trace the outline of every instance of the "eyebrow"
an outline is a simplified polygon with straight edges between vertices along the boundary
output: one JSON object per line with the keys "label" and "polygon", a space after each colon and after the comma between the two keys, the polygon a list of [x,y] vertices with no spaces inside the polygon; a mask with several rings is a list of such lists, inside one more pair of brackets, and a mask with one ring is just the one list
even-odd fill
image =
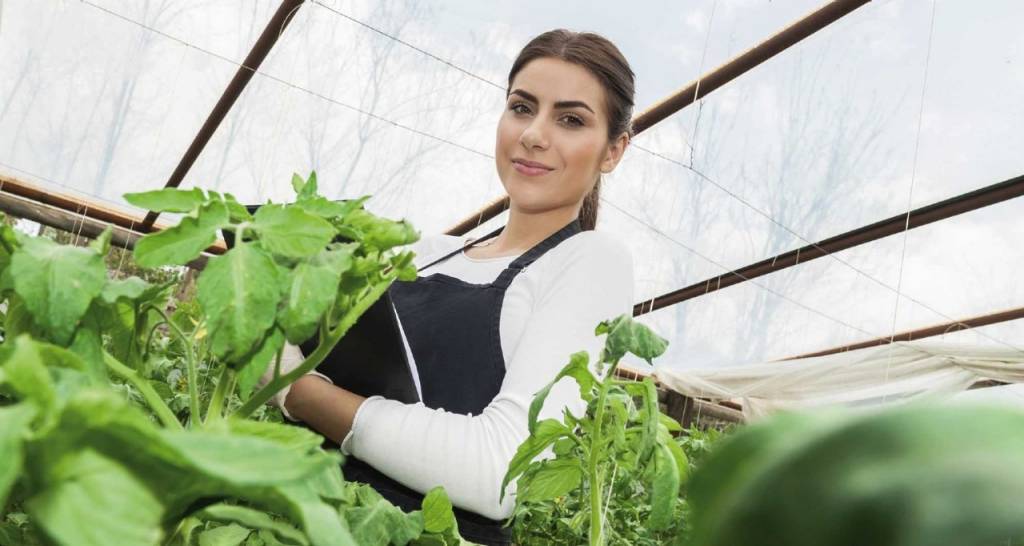
{"label": "eyebrow", "polygon": [[[594,110],[583,101],[572,100],[574,101],[559,101],[554,103],[554,107],[557,109],[563,109],[577,107],[581,107],[595,114]],[[510,95],[518,95],[529,101],[539,104],[538,99],[532,94],[520,89],[515,89],[510,92]]]}

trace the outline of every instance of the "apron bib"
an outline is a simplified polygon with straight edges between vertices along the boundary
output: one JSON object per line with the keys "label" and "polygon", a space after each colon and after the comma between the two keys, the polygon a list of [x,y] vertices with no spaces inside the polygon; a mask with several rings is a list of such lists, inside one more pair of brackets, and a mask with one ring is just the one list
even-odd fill
{"label": "apron bib", "polygon": [[[552,248],[582,230],[577,219],[516,258],[491,284],[474,284],[440,273],[431,274],[412,281],[397,281],[388,289],[417,367],[424,406],[465,415],[478,415],[497,396],[505,375],[505,362],[500,340],[500,318],[505,292],[517,275]],[[355,457],[348,457],[342,469],[346,479],[369,484],[391,502],[406,511],[419,510],[424,496],[396,482]],[[509,534],[499,521],[456,508],[455,513],[461,535],[468,540],[486,545],[509,545]],[[421,272],[464,251],[460,248],[421,268]],[[345,358],[332,352],[327,361]],[[475,242],[497,236],[498,230]]]}

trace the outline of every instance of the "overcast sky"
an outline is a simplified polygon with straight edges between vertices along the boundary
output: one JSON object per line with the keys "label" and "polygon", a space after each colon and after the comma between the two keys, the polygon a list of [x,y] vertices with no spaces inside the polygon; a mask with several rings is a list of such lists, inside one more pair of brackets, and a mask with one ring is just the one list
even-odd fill
{"label": "overcast sky", "polygon": [[[664,157],[633,148],[607,182],[601,227],[627,241],[634,251],[637,299],[648,298],[825,237],[1023,173],[1024,4],[1013,1],[937,0],[911,0],[876,0],[636,138],[635,143]],[[533,35],[557,27],[599,32],[618,44],[636,71],[639,111],[818,6],[819,0],[713,0],[612,2],[320,1],[304,6],[188,176],[185,184],[220,188],[249,201],[288,200],[290,172],[315,170],[331,198],[374,193],[373,208],[388,215],[409,217],[426,235],[439,232],[501,191],[492,160],[495,124],[502,107],[504,78],[516,53]],[[266,0],[4,0],[0,10],[0,171],[116,202],[122,193],[161,186],[278,3]],[[659,311],[645,319],[673,342],[663,365],[704,366],[773,359],[948,320],[1023,305],[1024,205],[1019,199],[907,233],[895,236]],[[952,341],[1024,346],[1021,321],[945,338]],[[464,72],[344,18],[352,16],[458,67]],[[164,37],[123,19],[119,15],[165,33]]]}

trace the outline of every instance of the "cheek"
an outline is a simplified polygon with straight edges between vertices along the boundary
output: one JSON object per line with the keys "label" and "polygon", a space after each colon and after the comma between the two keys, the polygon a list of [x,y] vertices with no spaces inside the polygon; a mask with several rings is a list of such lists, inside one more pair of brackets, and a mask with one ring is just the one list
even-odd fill
{"label": "cheek", "polygon": [[510,119],[508,115],[502,115],[499,119],[497,126],[496,134],[497,152],[501,154],[506,153],[509,146],[515,144],[518,140],[520,129],[514,119]]}
{"label": "cheek", "polygon": [[570,170],[579,176],[588,176],[593,171],[598,170],[602,148],[599,140],[591,138],[586,138],[566,142],[562,153],[569,171]]}

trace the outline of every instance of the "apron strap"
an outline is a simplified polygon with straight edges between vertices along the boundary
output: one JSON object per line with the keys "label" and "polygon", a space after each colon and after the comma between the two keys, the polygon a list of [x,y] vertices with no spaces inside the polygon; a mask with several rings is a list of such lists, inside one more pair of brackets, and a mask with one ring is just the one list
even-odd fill
{"label": "apron strap", "polygon": [[492,285],[501,289],[507,289],[516,276],[544,254],[568,238],[581,232],[582,228],[578,219],[574,220],[532,248],[512,262],[499,276]]}
{"label": "apron strap", "polygon": [[[492,285],[501,288],[508,288],[515,276],[547,252],[566,239],[582,231],[579,219],[574,220],[527,251],[512,262],[499,276]],[[418,269],[421,271],[445,261],[469,248],[473,245],[499,235],[504,228],[504,225],[494,231],[455,250]]]}
{"label": "apron strap", "polygon": [[453,251],[418,269],[418,271],[422,271],[437,264],[447,260],[452,257],[464,251],[473,245],[492,238],[500,234],[504,227],[503,226],[478,239],[471,241],[464,246]]}

